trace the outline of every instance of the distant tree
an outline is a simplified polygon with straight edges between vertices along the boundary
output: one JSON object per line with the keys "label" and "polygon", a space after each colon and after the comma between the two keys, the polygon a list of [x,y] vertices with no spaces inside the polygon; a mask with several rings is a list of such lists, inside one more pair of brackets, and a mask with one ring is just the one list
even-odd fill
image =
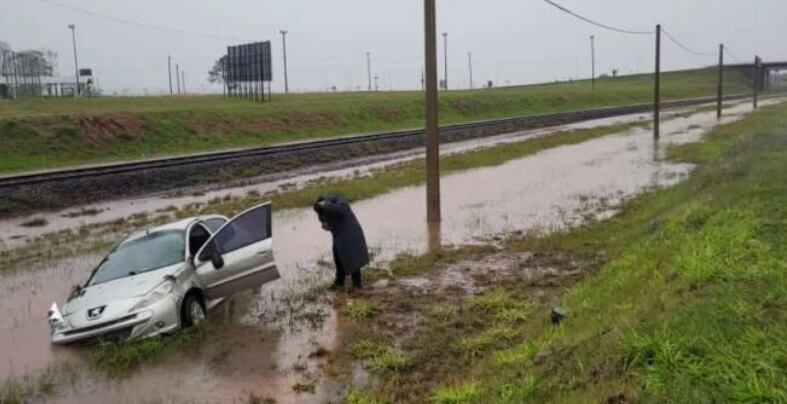
{"label": "distant tree", "polygon": [[613,79],[617,78],[618,74],[618,69],[613,69],[612,72],[612,77]]}
{"label": "distant tree", "polygon": [[208,81],[213,84],[219,84],[224,83],[224,79],[226,71],[227,65],[227,56],[225,55],[215,61],[213,67],[209,70],[208,75]]}
{"label": "distant tree", "polygon": [[491,80],[490,79],[487,83],[487,87],[490,88],[494,87],[493,86],[493,81]]}

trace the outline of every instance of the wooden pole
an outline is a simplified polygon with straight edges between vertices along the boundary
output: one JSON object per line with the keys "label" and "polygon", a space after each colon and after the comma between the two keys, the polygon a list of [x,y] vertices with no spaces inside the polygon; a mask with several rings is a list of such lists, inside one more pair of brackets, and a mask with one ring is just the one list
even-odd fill
{"label": "wooden pole", "polygon": [[724,57],[724,44],[720,44],[719,49],[719,65],[718,72],[717,95],[717,119],[722,119],[723,97],[723,79]]}
{"label": "wooden pole", "polygon": [[596,78],[595,69],[595,36],[592,35],[590,38],[591,38],[591,49],[592,69],[591,73],[592,89],[595,90],[595,76]]}
{"label": "wooden pole", "polygon": [[427,223],[441,223],[440,177],[439,157],[439,131],[437,69],[437,54],[436,13],[435,0],[424,0],[425,8],[425,55],[426,77],[426,148],[427,192]]}
{"label": "wooden pole", "polygon": [[758,97],[759,85],[760,63],[760,56],[755,56],[754,64],[753,69],[753,107],[755,110],[758,109]]}
{"label": "wooden pole", "polygon": [[660,136],[660,84],[661,56],[661,25],[659,24],[656,28],[656,55],[655,78],[654,105],[654,139],[658,140]]}

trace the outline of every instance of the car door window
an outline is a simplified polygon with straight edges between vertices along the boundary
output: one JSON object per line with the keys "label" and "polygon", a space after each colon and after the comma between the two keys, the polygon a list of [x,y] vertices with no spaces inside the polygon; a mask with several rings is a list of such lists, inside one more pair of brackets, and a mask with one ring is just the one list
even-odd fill
{"label": "car door window", "polygon": [[219,218],[213,218],[205,220],[203,223],[210,231],[211,233],[215,233],[216,232],[223,226],[227,223],[227,219],[222,218],[218,217]]}
{"label": "car door window", "polygon": [[270,205],[264,205],[248,211],[230,221],[217,233],[211,242],[211,248],[206,248],[199,258],[202,262],[210,259],[210,253],[214,250],[220,254],[224,254],[229,253],[258,242],[266,240],[272,237],[271,214],[271,209]]}

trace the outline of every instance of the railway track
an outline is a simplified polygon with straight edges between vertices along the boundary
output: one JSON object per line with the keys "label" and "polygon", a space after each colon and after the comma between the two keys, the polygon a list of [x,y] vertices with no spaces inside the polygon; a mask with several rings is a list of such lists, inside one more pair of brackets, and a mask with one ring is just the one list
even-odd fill
{"label": "railway track", "polygon": [[[77,180],[83,182],[92,178],[159,170],[173,169],[186,166],[197,166],[209,163],[217,163],[250,159],[262,159],[283,155],[290,155],[365,143],[378,142],[420,141],[424,136],[423,129],[418,129],[314,141],[301,143],[272,146],[157,159],[142,161],[85,167],[0,177],[0,189],[23,187]],[[648,112],[652,109],[652,104],[635,104],[626,106],[610,107],[501,119],[445,126],[441,128],[441,136],[445,137],[453,133],[478,133],[483,137],[485,132],[496,129],[501,134],[508,126],[514,130],[522,130],[574,123],[588,120]],[[665,108],[676,108],[715,102],[715,97],[706,97],[671,101],[663,103]],[[747,95],[734,95],[725,97],[727,101],[742,99]]]}

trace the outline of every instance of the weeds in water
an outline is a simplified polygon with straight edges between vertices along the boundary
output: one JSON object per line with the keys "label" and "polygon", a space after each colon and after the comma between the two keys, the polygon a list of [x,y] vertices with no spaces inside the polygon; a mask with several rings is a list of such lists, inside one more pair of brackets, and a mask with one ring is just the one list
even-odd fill
{"label": "weeds in water", "polygon": [[49,224],[48,220],[47,220],[43,218],[35,218],[28,221],[22,222],[20,226],[29,228],[38,227],[43,227],[48,225]]}
{"label": "weeds in water", "polygon": [[316,390],[316,385],[312,382],[299,382],[292,386],[292,390],[297,393],[300,394],[307,393],[314,394]]}
{"label": "weeds in water", "polygon": [[19,378],[8,378],[0,387],[0,403],[7,404],[24,404],[32,402],[43,401],[46,397],[51,396],[55,393],[58,385],[65,384],[74,384],[79,376],[78,369],[68,362],[64,362],[59,364],[51,366],[38,376],[26,376]]}
{"label": "weeds in water", "polygon": [[365,339],[357,342],[351,345],[350,350],[351,355],[356,359],[365,361],[372,370],[379,372],[395,371],[403,369],[410,364],[411,359],[406,355],[396,351],[389,345]]}
{"label": "weeds in water", "polygon": [[474,383],[470,383],[454,387],[441,387],[435,390],[432,396],[432,402],[439,404],[468,404],[473,402],[479,398],[480,394],[480,390]]}
{"label": "weeds in water", "polygon": [[347,303],[341,311],[343,315],[355,321],[357,321],[371,318],[378,314],[380,310],[379,304],[373,301],[361,300],[356,300],[354,301],[348,301]]}
{"label": "weeds in water", "polygon": [[156,362],[164,359],[175,353],[197,346],[205,339],[209,332],[209,326],[203,325],[182,332],[173,336],[147,338],[138,341],[115,343],[97,346],[91,353],[91,363],[93,367],[112,377],[122,377],[131,373],[144,364]]}
{"label": "weeds in water", "polygon": [[344,402],[347,404],[387,404],[390,402],[380,398],[372,394],[351,386]]}

